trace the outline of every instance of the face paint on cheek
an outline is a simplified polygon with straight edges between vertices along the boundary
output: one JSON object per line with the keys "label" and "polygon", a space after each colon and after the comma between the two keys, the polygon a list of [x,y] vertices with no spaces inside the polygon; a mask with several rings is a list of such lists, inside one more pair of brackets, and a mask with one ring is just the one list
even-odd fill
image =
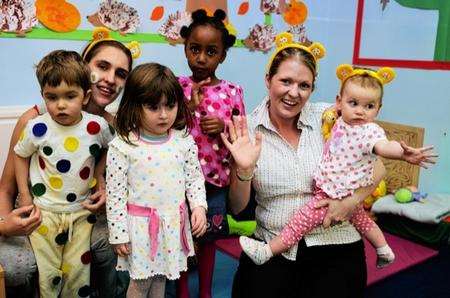
{"label": "face paint on cheek", "polygon": [[99,81],[99,77],[98,73],[97,73],[93,71],[92,71],[90,75],[90,80],[91,84],[95,84]]}

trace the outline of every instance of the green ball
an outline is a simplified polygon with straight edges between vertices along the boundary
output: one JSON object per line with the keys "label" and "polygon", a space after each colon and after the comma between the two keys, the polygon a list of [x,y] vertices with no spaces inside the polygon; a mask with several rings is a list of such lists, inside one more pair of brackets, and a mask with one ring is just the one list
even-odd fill
{"label": "green ball", "polygon": [[408,203],[412,201],[413,200],[413,196],[411,191],[408,189],[404,188],[400,188],[400,189],[396,191],[395,196],[396,201],[399,203]]}

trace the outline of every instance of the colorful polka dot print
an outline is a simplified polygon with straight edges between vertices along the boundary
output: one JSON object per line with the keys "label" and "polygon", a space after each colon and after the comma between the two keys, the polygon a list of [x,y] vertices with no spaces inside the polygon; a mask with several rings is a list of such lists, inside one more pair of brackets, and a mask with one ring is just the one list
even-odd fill
{"label": "colorful polka dot print", "polygon": [[[200,121],[202,117],[209,116],[218,117],[224,122],[231,119],[232,115],[245,115],[245,110],[243,100],[243,92],[241,87],[222,79],[216,86],[205,86],[202,88],[203,94],[203,100],[195,110],[193,120],[194,126],[191,133],[198,147],[199,151],[198,156],[206,181],[214,185],[221,187],[229,184],[229,175],[230,171],[229,166],[230,154],[224,145],[219,134],[215,135],[209,135],[202,132]],[[179,77],[179,81],[184,91],[185,97],[190,100],[193,82],[190,77]]]}
{"label": "colorful polka dot print", "polygon": [[47,131],[47,125],[44,123],[36,123],[33,127],[32,129],[33,135],[37,137],[41,137],[44,136]]}
{"label": "colorful polka dot print", "polygon": [[112,139],[111,129],[104,119],[97,116],[83,112],[82,122],[74,126],[62,126],[54,122],[48,112],[29,121],[23,133],[23,137],[17,144],[14,149],[19,156],[26,157],[31,156],[30,167],[31,192],[34,197],[34,204],[46,209],[60,212],[65,211],[76,211],[83,207],[79,204],[88,197],[96,182],[92,177],[96,159],[100,158],[103,150]]}
{"label": "colorful polka dot print", "polygon": [[376,142],[387,139],[385,133],[381,127],[374,123],[369,123],[362,125],[351,126],[345,123],[342,118],[338,118],[332,132],[332,137],[325,145],[322,160],[314,177],[317,186],[323,190],[326,194],[332,198],[342,198],[353,194],[354,190],[372,184],[373,168],[373,164],[378,157],[373,153],[373,148]]}
{"label": "colorful polka dot print", "polygon": [[79,145],[79,140],[75,137],[74,137],[70,136],[72,137],[67,137],[64,142],[64,147],[67,151],[71,152],[75,152],[78,149]]}

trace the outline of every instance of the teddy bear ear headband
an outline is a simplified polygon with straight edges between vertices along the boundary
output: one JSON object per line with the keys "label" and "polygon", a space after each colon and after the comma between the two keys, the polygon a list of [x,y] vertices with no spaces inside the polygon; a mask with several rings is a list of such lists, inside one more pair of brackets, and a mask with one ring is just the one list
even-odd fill
{"label": "teddy bear ear headband", "polygon": [[[84,51],[83,56],[83,61],[87,55],[92,49],[95,45],[101,42],[106,41],[115,41],[115,39],[111,37],[110,30],[104,27],[98,27],[93,30],[92,35],[92,40],[88,46]],[[140,44],[136,41],[132,41],[124,45],[130,50],[132,59],[138,58],[141,54],[141,49]],[[99,81],[99,75],[93,70],[90,74],[90,80],[93,85]],[[120,92],[123,86],[117,86],[116,92]]]}
{"label": "teddy bear ear headband", "polygon": [[301,49],[307,52],[312,55],[316,64],[319,60],[325,56],[326,51],[322,44],[315,42],[308,46],[303,45],[294,41],[292,33],[284,32],[277,35],[275,39],[276,48],[274,52],[271,56],[267,65],[267,73],[268,73],[272,64],[274,59],[278,53],[285,49],[290,48],[296,48]]}
{"label": "teddy bear ear headband", "polygon": [[341,84],[344,84],[346,80],[347,80],[351,77],[358,75],[368,75],[376,79],[383,85],[390,83],[394,79],[396,75],[393,69],[389,67],[383,67],[377,70],[378,71],[367,69],[362,69],[354,68],[348,64],[342,64],[337,67],[336,72],[337,77],[341,82]]}
{"label": "teddy bear ear headband", "polygon": [[[84,51],[83,59],[84,59],[93,47],[100,42],[111,40],[111,41],[116,39],[111,37],[111,34],[109,29],[105,27],[96,27],[92,32],[92,40],[88,46]],[[124,45],[130,50],[133,59],[137,59],[141,54],[141,49],[140,44],[136,41],[132,41],[129,43]]]}

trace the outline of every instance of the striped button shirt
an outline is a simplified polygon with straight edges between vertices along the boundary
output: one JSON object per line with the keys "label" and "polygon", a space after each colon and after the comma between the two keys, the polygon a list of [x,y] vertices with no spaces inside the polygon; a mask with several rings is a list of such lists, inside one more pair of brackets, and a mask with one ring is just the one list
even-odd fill
{"label": "striped button shirt", "polygon": [[[257,203],[256,214],[257,227],[255,233],[257,237],[267,242],[279,233],[284,226],[296,211],[312,198],[313,176],[321,159],[323,144],[321,132],[321,116],[324,110],[331,105],[324,103],[306,103],[302,110],[298,120],[297,126],[301,133],[298,148],[294,148],[279,135],[269,118],[267,97],[248,117],[249,134],[253,137],[256,131],[262,132],[263,138],[262,149],[253,181],[252,182],[257,194],[256,199]],[[325,229],[320,226],[305,236],[307,246],[353,243],[361,239],[360,235],[350,223],[345,222],[339,225]],[[282,255],[290,260],[295,260],[297,251],[297,245]]]}

